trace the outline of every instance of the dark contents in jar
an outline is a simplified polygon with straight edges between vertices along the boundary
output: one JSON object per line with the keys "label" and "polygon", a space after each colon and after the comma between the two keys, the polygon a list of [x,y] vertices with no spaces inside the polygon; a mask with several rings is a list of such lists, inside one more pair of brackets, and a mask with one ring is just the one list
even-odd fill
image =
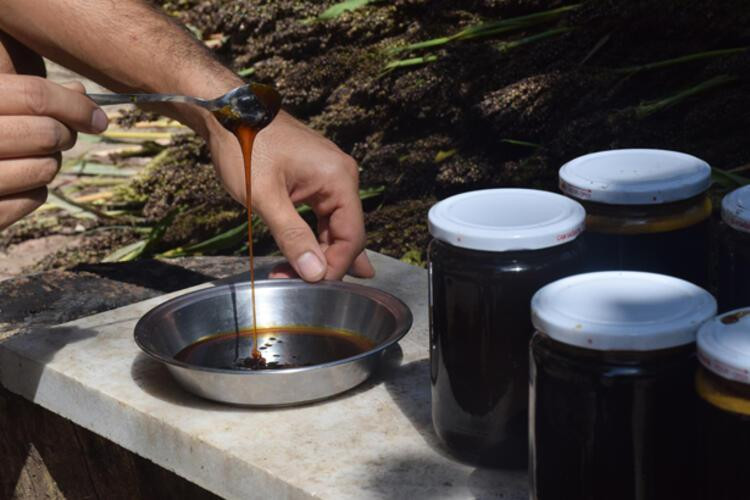
{"label": "dark contents in jar", "polygon": [[[750,449],[750,415],[741,413],[742,408],[736,408],[737,412],[720,408],[701,397],[699,416],[699,433],[700,437],[699,458],[700,496],[701,500],[735,500],[748,497],[750,490],[750,462],[747,458],[747,454]],[[698,376],[699,393],[704,395],[708,392],[725,397],[729,394],[728,402],[738,397],[745,401],[745,411],[750,407],[750,388],[741,384],[724,380],[702,368]]]}
{"label": "dark contents in jar", "polygon": [[458,458],[487,465],[507,467],[526,467],[528,452],[528,347],[533,329],[530,318],[530,299],[537,290],[549,282],[581,271],[581,246],[578,240],[555,247],[539,250],[495,253],[462,249],[434,240],[430,248],[432,295],[431,320],[431,344],[432,412],[434,427],[440,438]]}
{"label": "dark contents in jar", "polygon": [[696,497],[695,420],[697,400],[693,386],[696,361],[694,344],[682,347],[641,353],[596,351],[568,346],[537,333],[532,340],[532,389],[530,437],[532,452],[531,469],[533,497],[543,500],[625,500],[690,499]]}
{"label": "dark contents in jar", "polygon": [[[643,206],[605,205],[599,203],[583,202],[587,212],[587,230],[582,236],[588,249],[587,260],[589,271],[626,270],[660,273],[684,279],[704,288],[709,286],[709,263],[711,226],[710,217],[710,202],[703,201],[705,196],[685,201],[663,205]],[[704,215],[702,219],[687,225],[681,222],[681,217],[699,219]]]}

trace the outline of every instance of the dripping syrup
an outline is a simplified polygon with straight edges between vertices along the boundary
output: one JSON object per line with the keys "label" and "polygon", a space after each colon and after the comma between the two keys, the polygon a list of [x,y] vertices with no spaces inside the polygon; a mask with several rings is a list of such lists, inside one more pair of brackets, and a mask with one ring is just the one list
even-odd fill
{"label": "dripping syrup", "polygon": [[260,368],[264,367],[266,363],[258,348],[258,336],[256,306],[255,295],[255,272],[253,246],[252,201],[252,183],[251,179],[252,165],[251,159],[252,155],[253,144],[258,131],[246,125],[241,124],[236,127],[235,132],[240,144],[243,156],[245,179],[247,213],[248,227],[248,248],[250,271],[251,295],[252,319],[252,338],[253,338],[250,362],[253,366]]}

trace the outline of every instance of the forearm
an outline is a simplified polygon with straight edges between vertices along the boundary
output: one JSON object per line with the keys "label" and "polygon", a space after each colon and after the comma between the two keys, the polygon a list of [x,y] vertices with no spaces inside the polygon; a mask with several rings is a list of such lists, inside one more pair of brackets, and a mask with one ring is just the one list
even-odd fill
{"label": "forearm", "polygon": [[[40,54],[80,73],[115,91],[136,91],[178,93],[209,98],[217,96],[242,83],[239,78],[213,58],[209,51],[185,30],[143,0],[1,0],[0,5],[0,28]],[[165,108],[166,114],[175,115],[197,129],[205,127],[205,115],[193,107]]]}

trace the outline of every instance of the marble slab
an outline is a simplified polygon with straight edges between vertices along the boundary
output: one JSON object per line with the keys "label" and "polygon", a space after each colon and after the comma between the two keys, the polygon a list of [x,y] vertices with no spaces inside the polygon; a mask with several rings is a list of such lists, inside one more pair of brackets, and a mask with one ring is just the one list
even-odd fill
{"label": "marble slab", "polygon": [[414,326],[398,347],[389,351],[379,371],[363,385],[336,398],[307,406],[272,410],[245,409],[217,404],[187,394],[173,381],[164,367],[141,353],[131,338],[136,320],[151,308],[185,290],[50,328],[35,330],[0,342],[0,383],[10,390],[226,498],[358,498],[407,498],[411,500],[442,498],[527,499],[526,471],[501,471],[480,469],[454,461],[443,452],[431,428],[428,350],[427,281],[426,271],[377,254],[371,254],[379,276],[366,283],[394,293],[410,306],[414,314]]}

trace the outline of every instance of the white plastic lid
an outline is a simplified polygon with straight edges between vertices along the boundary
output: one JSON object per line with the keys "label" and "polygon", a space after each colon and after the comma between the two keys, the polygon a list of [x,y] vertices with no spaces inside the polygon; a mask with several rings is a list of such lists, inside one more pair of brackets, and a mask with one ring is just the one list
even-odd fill
{"label": "white plastic lid", "polygon": [[562,279],[543,287],[532,298],[532,322],[539,331],[562,343],[595,350],[646,351],[681,346],[695,341],[696,333],[701,325],[716,314],[716,301],[710,293],[684,280],[664,275],[639,272],[615,271],[583,274]]}
{"label": "white plastic lid", "polygon": [[504,188],[474,191],[456,195],[441,201],[431,208],[428,215],[429,231],[434,238],[458,247],[487,251],[533,250],[556,246],[574,240],[584,229],[585,209],[575,201],[558,194],[540,190]]}
{"label": "white plastic lid", "polygon": [[704,325],[699,331],[697,343],[699,360],[707,369],[724,378],[750,384],[750,307],[733,311],[720,315]]}
{"label": "white plastic lid", "polygon": [[722,219],[730,226],[739,231],[750,232],[750,185],[735,190],[725,196],[722,202]]}
{"label": "white plastic lid", "polygon": [[575,198],[609,204],[642,205],[668,203],[687,199],[705,192],[711,185],[711,168],[705,161],[690,155],[673,151],[650,149],[623,149],[594,153],[579,157],[563,165],[559,172],[561,191]]}

